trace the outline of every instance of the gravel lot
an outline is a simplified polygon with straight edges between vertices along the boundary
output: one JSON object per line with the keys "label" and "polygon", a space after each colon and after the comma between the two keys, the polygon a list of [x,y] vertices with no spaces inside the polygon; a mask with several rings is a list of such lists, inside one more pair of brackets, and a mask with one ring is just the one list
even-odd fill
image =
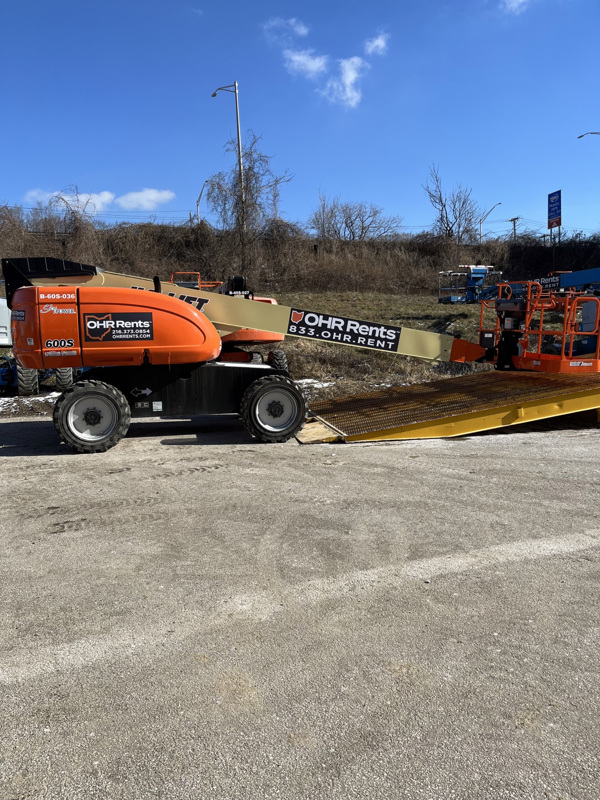
{"label": "gravel lot", "polygon": [[106,454],[79,457],[60,445],[48,416],[30,416],[0,408],[0,478],[5,502],[1,522],[0,800],[156,798],[393,800],[500,799],[597,800],[600,795],[599,520],[600,433],[587,418],[456,440],[365,445],[263,445],[253,442],[235,418],[134,422],[127,438]]}

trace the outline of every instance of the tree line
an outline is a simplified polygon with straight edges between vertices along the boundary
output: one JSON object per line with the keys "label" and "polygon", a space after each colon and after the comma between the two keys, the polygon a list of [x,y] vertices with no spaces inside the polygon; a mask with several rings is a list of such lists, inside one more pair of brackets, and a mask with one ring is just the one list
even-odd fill
{"label": "tree line", "polygon": [[[242,273],[255,289],[350,290],[402,293],[428,293],[437,291],[438,272],[466,263],[492,264],[508,277],[535,277],[553,270],[600,266],[600,236],[564,239],[559,247],[545,247],[531,235],[479,241],[480,211],[469,189],[459,185],[446,192],[437,166],[432,165],[424,188],[435,212],[432,230],[410,235],[402,232],[402,218],[388,215],[373,203],[345,201],[320,193],[317,205],[304,227],[280,218],[279,205],[280,188],[294,177],[287,173],[274,175],[270,157],[260,151],[260,138],[252,133],[243,147],[243,186],[238,168],[212,175],[205,183],[207,202],[219,222],[212,226],[198,215],[178,224],[134,223],[105,224],[98,220],[89,205],[78,200],[76,188],[30,210],[0,205],[0,256],[51,256],[94,264],[108,269],[168,279],[173,271],[198,271],[205,280],[218,280]],[[236,153],[236,142],[230,141],[226,147]]]}

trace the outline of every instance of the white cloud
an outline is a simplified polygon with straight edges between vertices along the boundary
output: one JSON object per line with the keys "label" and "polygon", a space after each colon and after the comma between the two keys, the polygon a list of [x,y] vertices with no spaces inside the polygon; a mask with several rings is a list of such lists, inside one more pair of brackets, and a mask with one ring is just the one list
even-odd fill
{"label": "white cloud", "polygon": [[307,35],[309,31],[308,27],[300,20],[296,18],[285,19],[279,18],[273,18],[262,24],[263,31],[267,39],[282,46],[290,45],[295,37],[302,37]]}
{"label": "white cloud", "polygon": [[364,59],[358,56],[339,60],[340,70],[338,76],[329,80],[321,93],[332,103],[339,103],[350,108],[355,108],[360,102],[363,94],[358,86],[359,79],[370,66]]}
{"label": "white cloud", "polygon": [[[336,75],[331,65],[332,61],[329,55],[317,54],[313,48],[298,48],[297,37],[306,37],[310,31],[303,22],[296,18],[273,17],[261,25],[266,38],[281,49],[285,69],[288,73],[319,82],[317,92],[327,98],[330,102],[340,104],[349,108],[355,108],[361,102],[362,94],[359,84],[361,78],[370,67],[369,58],[384,55],[388,52],[389,34],[380,33],[364,41],[363,48],[365,57],[354,56],[338,60],[338,71]],[[529,0],[501,0],[506,3],[529,2]]]}
{"label": "white cloud", "polygon": [[27,192],[24,198],[25,203],[40,203],[45,204],[55,201],[63,200],[65,206],[90,214],[101,213],[114,203],[123,209],[131,211],[135,210],[152,211],[162,204],[169,202],[174,199],[175,195],[171,190],[144,189],[138,192],[130,192],[118,197],[110,191],[104,191],[97,193],[73,193],[56,191],[50,192],[37,188]]}
{"label": "white cloud", "polygon": [[381,34],[373,38],[369,39],[365,42],[364,48],[367,55],[384,55],[387,51],[389,36],[388,34]]}
{"label": "white cloud", "polygon": [[175,194],[169,190],[162,190],[146,188],[140,191],[127,193],[116,198],[115,202],[120,208],[131,211],[136,210],[150,211],[155,210],[158,206],[171,201],[175,198]]}
{"label": "white cloud", "polygon": [[38,188],[28,191],[25,196],[25,201],[35,203],[40,202],[44,204],[54,200],[58,201],[63,200],[65,205],[76,210],[83,211],[90,213],[100,213],[115,200],[115,193],[107,191],[103,191],[99,193],[79,193],[75,194],[66,192],[50,192],[42,190]]}
{"label": "white cloud", "polygon": [[518,14],[525,10],[525,9],[529,4],[531,0],[502,0],[501,8],[506,11],[510,13]]}
{"label": "white cloud", "polygon": [[37,203],[39,202],[44,204],[48,202],[51,198],[59,194],[58,192],[48,192],[41,189],[37,188],[28,191],[24,197],[24,202],[29,203]]}
{"label": "white cloud", "polygon": [[293,74],[299,74],[312,79],[326,71],[328,62],[328,56],[320,55],[314,55],[314,50],[288,50],[283,51],[285,66],[288,71]]}
{"label": "white cloud", "polygon": [[99,193],[81,194],[74,196],[66,197],[74,203],[79,202],[81,209],[93,210],[94,212],[98,213],[102,211],[114,201],[115,195],[107,190]]}

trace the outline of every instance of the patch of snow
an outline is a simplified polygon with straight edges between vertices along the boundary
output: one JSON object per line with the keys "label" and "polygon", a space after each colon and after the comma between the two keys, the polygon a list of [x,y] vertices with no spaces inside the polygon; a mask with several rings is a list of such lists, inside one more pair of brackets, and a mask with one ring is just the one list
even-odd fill
{"label": "patch of snow", "polygon": [[294,382],[305,388],[316,389],[327,388],[335,384],[333,382],[327,382],[319,381],[315,379],[301,379]]}
{"label": "patch of snow", "polygon": [[53,405],[56,400],[61,394],[57,392],[50,392],[46,394],[27,397],[0,397],[0,414],[11,414],[16,415],[33,411],[37,409],[39,414],[40,404]]}
{"label": "patch of snow", "polygon": [[29,397],[23,397],[19,398],[20,402],[26,406],[33,407],[33,402],[40,403],[40,402],[49,404],[54,403],[56,399],[60,396],[60,392],[52,392],[42,395],[37,395]]}
{"label": "patch of snow", "polygon": [[17,407],[16,398],[0,398],[0,411],[11,411]]}

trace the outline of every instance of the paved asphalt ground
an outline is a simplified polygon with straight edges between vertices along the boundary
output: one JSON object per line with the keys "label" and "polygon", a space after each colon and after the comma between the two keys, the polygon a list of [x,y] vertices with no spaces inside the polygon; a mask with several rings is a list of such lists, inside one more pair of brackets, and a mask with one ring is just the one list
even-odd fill
{"label": "paved asphalt ground", "polygon": [[447,800],[598,800],[600,796],[600,581],[600,430],[572,423],[455,440],[374,445],[261,445],[253,442],[235,419],[134,423],[129,436],[105,455],[77,456],[60,446],[48,418],[0,420],[0,485],[2,489],[0,587],[0,800],[127,799],[301,800]]}

